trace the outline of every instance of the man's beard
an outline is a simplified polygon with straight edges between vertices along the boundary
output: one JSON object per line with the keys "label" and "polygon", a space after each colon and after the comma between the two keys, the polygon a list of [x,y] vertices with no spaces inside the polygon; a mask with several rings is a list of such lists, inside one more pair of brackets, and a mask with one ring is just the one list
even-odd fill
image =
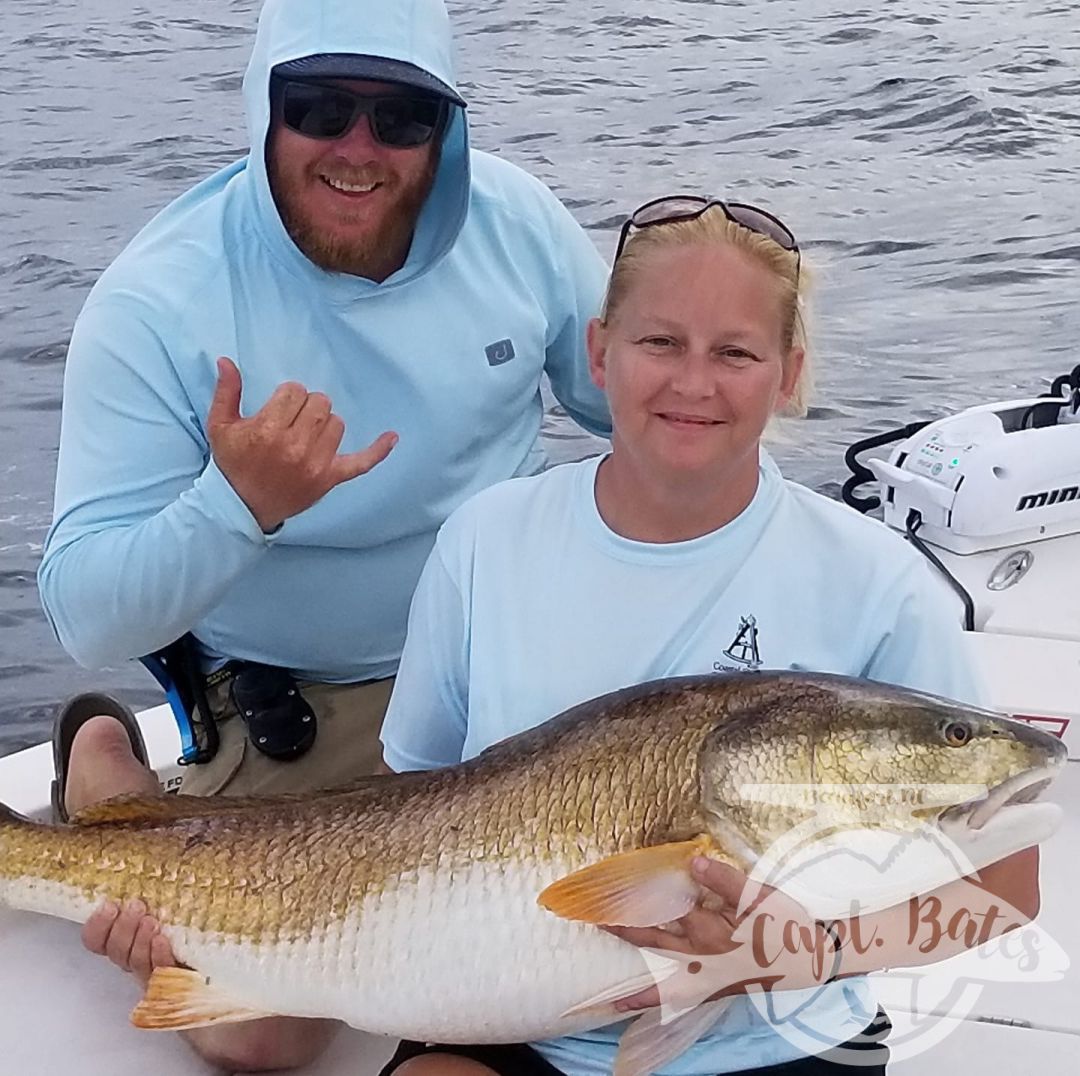
{"label": "man's beard", "polygon": [[[317,266],[327,271],[350,274],[381,282],[402,266],[407,256],[420,212],[432,188],[440,159],[440,147],[434,146],[425,171],[414,181],[404,185],[396,176],[365,174],[339,177],[351,183],[379,182],[396,185],[395,200],[382,219],[361,237],[347,237],[326,226],[315,224],[305,211],[304,192],[283,182],[273,166],[268,167],[271,192],[287,232],[302,253]],[[356,222],[346,215],[341,221],[343,232]]]}

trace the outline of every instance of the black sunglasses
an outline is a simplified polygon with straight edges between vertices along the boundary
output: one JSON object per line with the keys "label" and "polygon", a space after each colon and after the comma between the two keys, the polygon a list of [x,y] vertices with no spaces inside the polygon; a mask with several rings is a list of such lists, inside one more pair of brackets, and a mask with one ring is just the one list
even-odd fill
{"label": "black sunglasses", "polygon": [[442,98],[429,95],[362,95],[342,88],[309,81],[279,80],[282,121],[290,130],[313,139],[330,140],[340,138],[350,131],[361,116],[368,116],[374,138],[383,145],[398,148],[416,147],[428,143],[441,127],[448,107]]}
{"label": "black sunglasses", "polygon": [[767,211],[751,205],[692,195],[678,195],[659,198],[646,203],[635,210],[622,226],[614,260],[618,259],[632,230],[679,221],[696,219],[713,207],[719,207],[730,221],[768,238],[785,250],[795,254],[799,269],[801,254],[793,233],[776,217]]}

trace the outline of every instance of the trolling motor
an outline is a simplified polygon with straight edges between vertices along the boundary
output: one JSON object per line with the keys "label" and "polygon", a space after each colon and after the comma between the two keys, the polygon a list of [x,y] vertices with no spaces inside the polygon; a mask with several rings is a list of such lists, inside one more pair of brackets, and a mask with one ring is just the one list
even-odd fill
{"label": "trolling motor", "polygon": [[[919,511],[926,541],[961,554],[1080,531],[1080,364],[1072,372],[1056,378],[1049,394],[1035,398],[980,405],[931,422],[915,423],[858,441],[848,448],[844,459],[852,473],[840,492],[844,502],[865,513],[883,506],[885,523],[905,531],[910,510]],[[864,466],[857,457],[863,452],[900,441],[887,460],[872,459]],[[857,488],[870,481],[879,483],[883,496],[858,496]]]}
{"label": "trolling motor", "polygon": [[[1048,394],[1038,397],[976,406],[931,422],[916,423],[857,442],[846,451],[845,460],[852,473],[840,492],[845,503],[865,513],[881,507],[885,523],[906,535],[944,574],[965,603],[965,627],[974,629],[974,607],[970,595],[930,547],[964,556],[1080,532],[1080,369],[1080,365],[1055,379]],[[898,442],[887,459],[869,459],[865,465],[858,460],[859,453]],[[856,491],[867,482],[877,483],[879,496],[860,496]]]}

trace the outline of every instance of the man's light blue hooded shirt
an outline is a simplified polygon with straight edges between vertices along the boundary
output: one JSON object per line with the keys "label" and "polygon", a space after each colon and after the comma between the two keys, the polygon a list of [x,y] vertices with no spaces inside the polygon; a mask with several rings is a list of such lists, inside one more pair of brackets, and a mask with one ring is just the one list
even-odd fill
{"label": "man's light blue hooded shirt", "polygon": [[[470,150],[465,111],[453,108],[434,185],[421,213],[406,263],[382,283],[319,269],[300,252],[284,229],[270,193],[264,151],[270,121],[269,72],[278,63],[326,52],[376,55],[414,63],[453,87],[450,28],[441,0],[268,0],[243,85],[254,152],[185,193],[150,222],[99,280],[76,322],[68,356],[54,520],[38,576],[43,604],[62,644],[79,662],[94,667],[149,653],[192,629],[210,653],[285,666],[304,678],[347,682],[392,675],[400,654],[411,593],[442,520],[471,494],[497,481],[540,470],[541,374],[574,420],[593,432],[608,432],[607,404],[588,379],[584,328],[601,304],[607,269],[590,240],[545,185],[504,161]],[[327,394],[347,427],[341,452],[360,450],[386,429],[401,435],[389,459],[266,536],[211,458],[205,423],[222,354],[234,358],[243,376],[242,414],[251,415],[287,380]]]}

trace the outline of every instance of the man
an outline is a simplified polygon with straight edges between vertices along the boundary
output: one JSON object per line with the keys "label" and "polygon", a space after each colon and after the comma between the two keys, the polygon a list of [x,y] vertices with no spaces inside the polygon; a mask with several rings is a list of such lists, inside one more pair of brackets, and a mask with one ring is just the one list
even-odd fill
{"label": "man", "polygon": [[[591,242],[546,187],[507,163],[470,151],[464,103],[452,84],[449,28],[442,0],[268,0],[244,83],[252,149],[249,157],[205,180],[158,215],[102,276],[77,320],[69,350],[54,521],[38,575],[43,603],[62,644],[84,665],[98,666],[155,652],[189,633],[219,748],[213,758],[187,769],[183,790],[211,794],[332,786],[373,770],[379,756],[378,730],[401,649],[411,593],[439,525],[464,498],[495,481],[541,469],[539,380],[544,371],[569,414],[594,433],[608,430],[607,406],[589,381],[583,347],[585,324],[599,306],[607,271]],[[57,809],[62,814],[109,796],[155,788],[127,714],[99,697],[70,705],[57,723]],[[281,1020],[191,1033],[197,1050],[232,1069],[279,1067],[312,1057],[326,1039],[318,1024]],[[91,947],[145,974],[153,926],[136,908],[97,916],[83,937]],[[172,959],[160,937],[152,948],[158,963]]]}

